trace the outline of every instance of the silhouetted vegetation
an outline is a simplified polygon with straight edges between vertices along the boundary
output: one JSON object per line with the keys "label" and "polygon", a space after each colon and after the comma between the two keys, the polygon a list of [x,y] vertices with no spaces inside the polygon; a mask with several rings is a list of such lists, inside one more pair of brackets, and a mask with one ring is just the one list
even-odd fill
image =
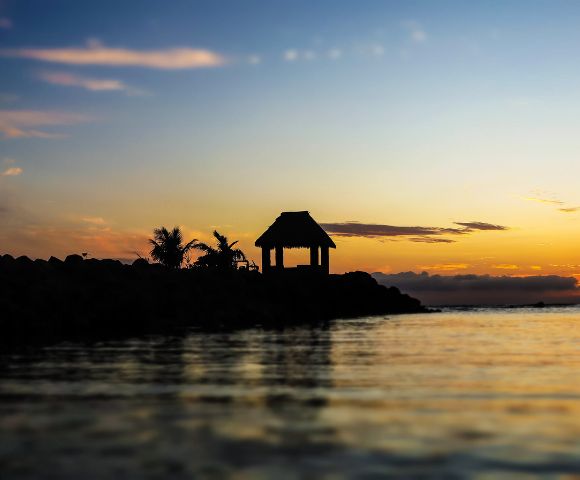
{"label": "silhouetted vegetation", "polygon": [[70,255],[63,261],[53,257],[46,261],[5,255],[0,257],[0,337],[6,341],[24,343],[38,339],[56,339],[77,336],[92,338],[98,335],[134,335],[146,332],[158,332],[187,327],[218,329],[230,329],[254,326],[277,328],[296,323],[308,323],[344,317],[425,311],[418,300],[400,293],[398,289],[381,286],[366,273],[356,272],[339,275],[320,275],[294,271],[263,275],[256,271],[206,268],[176,269],[170,261],[168,267],[138,259],[131,266],[114,260],[83,259],[80,255]]}
{"label": "silhouetted vegetation", "polygon": [[185,244],[183,242],[183,236],[179,227],[174,227],[170,232],[164,227],[154,229],[154,239],[149,239],[149,243],[153,246],[150,252],[151,257],[156,261],[167,267],[176,269],[181,267],[189,251],[196,246],[196,238]]}
{"label": "silhouetted vegetation", "polygon": [[217,243],[216,248],[201,242],[195,244],[194,248],[200,250],[205,253],[195,261],[194,266],[201,267],[211,268],[223,271],[230,270],[234,270],[238,267],[238,262],[246,261],[246,257],[242,250],[233,247],[239,242],[237,241],[229,243],[228,238],[214,230],[213,234]]}

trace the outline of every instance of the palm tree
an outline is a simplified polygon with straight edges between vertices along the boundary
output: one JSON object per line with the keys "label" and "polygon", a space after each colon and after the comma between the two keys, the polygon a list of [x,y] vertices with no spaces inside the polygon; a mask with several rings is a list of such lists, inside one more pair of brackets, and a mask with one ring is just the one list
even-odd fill
{"label": "palm tree", "polygon": [[195,239],[185,244],[183,242],[183,236],[179,227],[174,227],[170,232],[164,227],[154,229],[154,238],[148,240],[152,247],[150,254],[152,258],[167,267],[176,269],[180,268],[188,252],[195,247],[197,240]]}
{"label": "palm tree", "polygon": [[214,268],[222,270],[231,270],[237,268],[237,262],[246,260],[245,254],[239,248],[233,248],[239,241],[235,241],[230,244],[227,238],[216,231],[212,232],[217,242],[217,248],[204,243],[196,243],[195,248],[200,250],[205,253],[197,259],[194,265],[204,267]]}

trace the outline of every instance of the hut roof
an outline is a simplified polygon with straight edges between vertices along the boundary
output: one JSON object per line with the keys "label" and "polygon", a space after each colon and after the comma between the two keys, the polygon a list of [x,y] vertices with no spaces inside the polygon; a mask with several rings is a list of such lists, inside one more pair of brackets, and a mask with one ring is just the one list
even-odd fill
{"label": "hut roof", "polygon": [[274,248],[276,246],[281,246],[287,248],[304,248],[325,246],[332,248],[337,248],[332,240],[322,228],[310,215],[308,211],[300,211],[298,212],[283,212],[267,230],[256,240],[255,245],[258,247]]}

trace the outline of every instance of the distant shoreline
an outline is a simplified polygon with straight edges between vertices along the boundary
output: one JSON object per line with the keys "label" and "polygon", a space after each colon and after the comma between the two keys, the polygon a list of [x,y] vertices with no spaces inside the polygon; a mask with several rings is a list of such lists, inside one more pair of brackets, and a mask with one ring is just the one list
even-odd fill
{"label": "distant shoreline", "polygon": [[477,305],[478,304],[468,305],[426,305],[427,308],[438,309],[470,310],[475,309],[531,309],[554,308],[559,308],[578,307],[580,303],[546,303],[541,302],[534,304],[520,304],[490,305],[483,304]]}

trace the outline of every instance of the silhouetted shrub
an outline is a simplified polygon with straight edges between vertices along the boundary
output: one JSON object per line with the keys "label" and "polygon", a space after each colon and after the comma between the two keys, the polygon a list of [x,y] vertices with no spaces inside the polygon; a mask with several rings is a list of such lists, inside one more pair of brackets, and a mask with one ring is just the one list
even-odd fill
{"label": "silhouetted shrub", "polygon": [[214,230],[213,235],[216,241],[216,248],[201,242],[195,244],[193,248],[200,250],[204,253],[194,262],[194,267],[210,268],[223,271],[228,270],[236,270],[239,262],[247,262],[245,254],[238,248],[234,248],[238,241],[230,242],[225,236]]}

